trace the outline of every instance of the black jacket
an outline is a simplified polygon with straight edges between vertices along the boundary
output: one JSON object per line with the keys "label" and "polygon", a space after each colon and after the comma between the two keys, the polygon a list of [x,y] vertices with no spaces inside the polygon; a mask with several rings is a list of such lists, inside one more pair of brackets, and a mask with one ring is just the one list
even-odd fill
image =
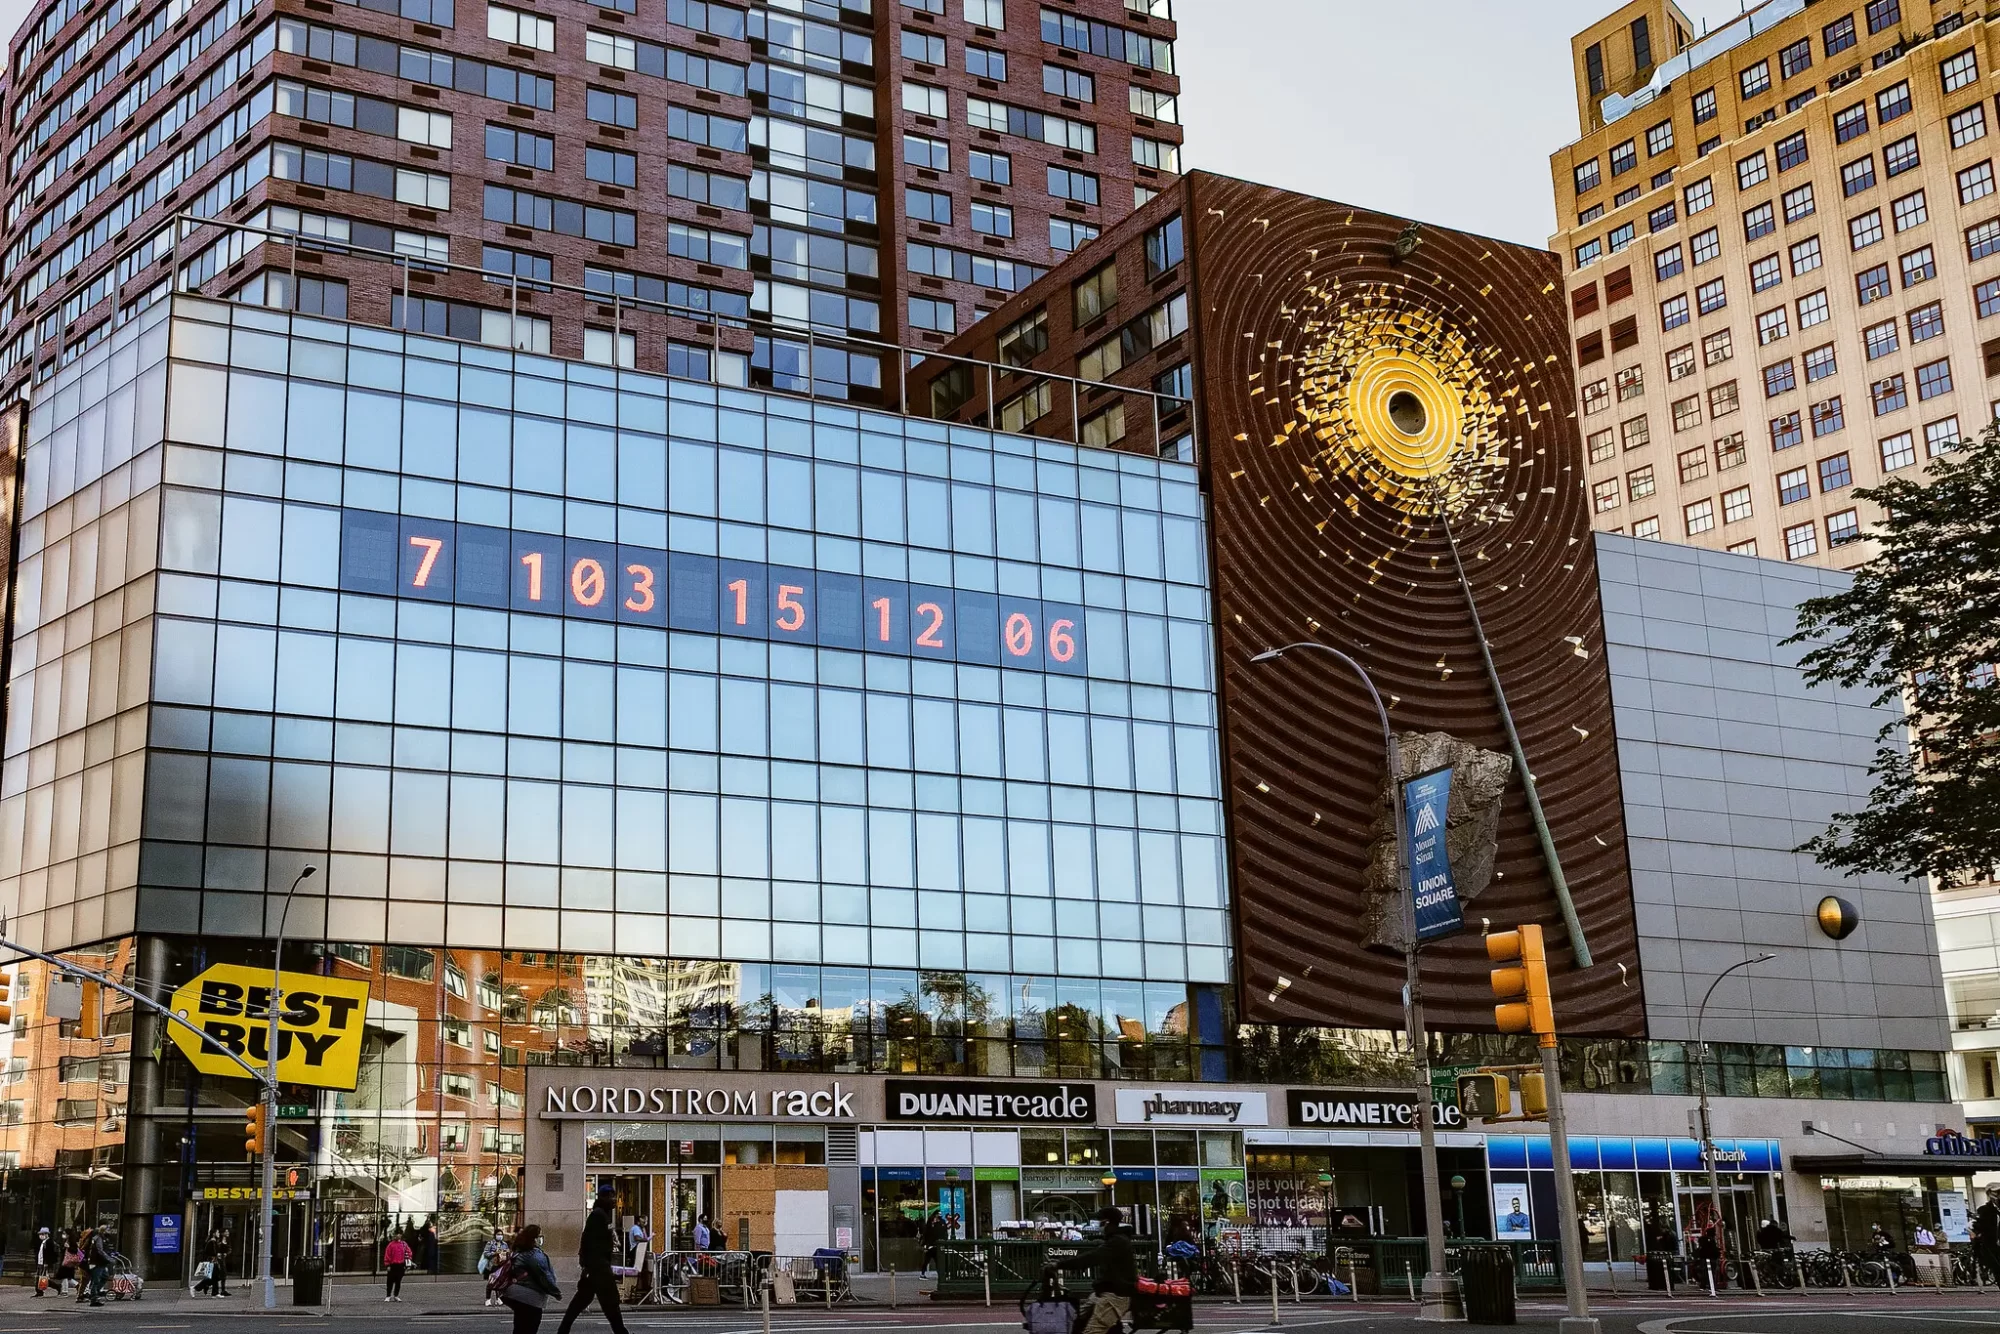
{"label": "black jacket", "polygon": [[614,1209],[606,1204],[593,1207],[588,1217],[580,1240],[579,1259],[585,1270],[607,1270],[615,1264],[619,1252],[614,1223]]}
{"label": "black jacket", "polygon": [[1136,1253],[1131,1239],[1123,1229],[1114,1229],[1107,1234],[1100,1245],[1077,1256],[1058,1262],[1057,1267],[1066,1270],[1090,1269],[1094,1275],[1094,1292],[1130,1297],[1137,1293],[1138,1268]]}

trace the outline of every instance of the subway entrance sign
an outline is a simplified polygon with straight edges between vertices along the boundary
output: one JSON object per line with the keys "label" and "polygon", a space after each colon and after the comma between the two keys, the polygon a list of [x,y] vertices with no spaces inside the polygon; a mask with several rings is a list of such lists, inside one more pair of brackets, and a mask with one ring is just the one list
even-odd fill
{"label": "subway entrance sign", "polygon": [[[351,1091],[356,1087],[368,996],[366,983],[287,971],[280,975],[282,997],[279,1024],[278,1078],[286,1083]],[[171,999],[172,1011],[247,1062],[260,1068],[267,1062],[271,974],[268,970],[217,963],[175,991]],[[203,1074],[245,1078],[241,1067],[176,1023],[168,1031],[191,1063]]]}

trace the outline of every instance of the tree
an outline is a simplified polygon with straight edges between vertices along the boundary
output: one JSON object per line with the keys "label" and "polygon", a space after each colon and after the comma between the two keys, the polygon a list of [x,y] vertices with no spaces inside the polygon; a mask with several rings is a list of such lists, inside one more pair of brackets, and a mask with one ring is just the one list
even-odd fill
{"label": "tree", "polygon": [[2000,628],[2000,422],[1931,462],[1925,481],[1898,477],[1856,494],[1885,508],[1875,532],[1879,554],[1859,568],[1849,589],[1800,604],[1798,633],[1785,643],[1813,645],[1800,661],[1810,684],[1872,689],[1877,706],[1903,701],[1910,707],[1912,745],[1902,744],[1902,717],[1882,727],[1871,772],[1875,783],[1866,810],[1837,814],[1828,829],[1802,846],[1824,864],[1851,875],[1874,873],[1959,879],[1972,870],[1984,877],[2000,860],[2000,690],[1992,689]]}

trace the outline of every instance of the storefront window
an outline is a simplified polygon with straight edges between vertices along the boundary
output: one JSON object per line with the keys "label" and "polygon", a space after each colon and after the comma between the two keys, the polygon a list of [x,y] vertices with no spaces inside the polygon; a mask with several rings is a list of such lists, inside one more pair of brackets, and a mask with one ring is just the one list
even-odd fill
{"label": "storefront window", "polygon": [[1196,1148],[1196,1132],[1187,1130],[1161,1130],[1154,1131],[1157,1160],[1161,1166],[1199,1167]]}
{"label": "storefront window", "polygon": [[1107,1165],[1110,1160],[1109,1134],[1106,1130],[1092,1129],[1083,1130],[1073,1129],[1065,1132],[1066,1152],[1066,1163],[1072,1166],[1099,1167]]}

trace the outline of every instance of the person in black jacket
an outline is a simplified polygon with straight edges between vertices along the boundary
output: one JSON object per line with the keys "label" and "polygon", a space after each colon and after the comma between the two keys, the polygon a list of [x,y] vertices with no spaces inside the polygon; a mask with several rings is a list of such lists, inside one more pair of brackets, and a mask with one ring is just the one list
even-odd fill
{"label": "person in black jacket", "polygon": [[577,1318],[595,1298],[615,1334],[627,1334],[620,1308],[617,1277],[612,1271],[619,1248],[615,1218],[616,1186],[606,1181],[601,1183],[594,1204],[583,1230],[579,1249],[580,1273],[576,1289],[559,1328],[559,1334],[569,1334]]}
{"label": "person in black jacket", "polygon": [[1089,1269],[1093,1275],[1093,1291],[1096,1296],[1088,1320],[1080,1334],[1109,1334],[1129,1318],[1132,1302],[1137,1292],[1138,1272],[1137,1256],[1129,1234],[1122,1228],[1122,1214],[1116,1207],[1107,1207],[1096,1216],[1102,1224],[1101,1245],[1055,1264],[1055,1268],[1067,1270]]}

